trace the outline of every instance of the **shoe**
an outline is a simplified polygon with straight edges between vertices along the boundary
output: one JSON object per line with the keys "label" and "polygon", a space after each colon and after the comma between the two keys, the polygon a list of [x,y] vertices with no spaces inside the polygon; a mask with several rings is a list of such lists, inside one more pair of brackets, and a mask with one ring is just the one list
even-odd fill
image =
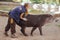
{"label": "shoe", "polygon": [[10,36],[6,33],[8,32],[3,33],[6,35],[4,36]]}

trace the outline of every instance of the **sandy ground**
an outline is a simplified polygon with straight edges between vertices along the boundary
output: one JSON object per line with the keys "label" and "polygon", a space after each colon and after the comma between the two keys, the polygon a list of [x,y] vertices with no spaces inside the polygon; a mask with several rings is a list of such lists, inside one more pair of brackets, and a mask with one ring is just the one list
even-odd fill
{"label": "sandy ground", "polygon": [[9,36],[7,38],[4,34],[4,30],[7,23],[7,19],[9,18],[0,16],[0,40],[60,40],[60,27],[56,26],[60,24],[60,20],[59,22],[54,22],[47,24],[43,26],[43,35],[42,37],[39,33],[39,30],[37,29],[34,31],[33,36],[30,36],[30,34],[32,28],[26,28],[26,32],[29,36],[25,37],[20,31],[20,27],[18,26],[16,26],[16,32],[17,30],[16,35],[19,37],[17,38],[12,38],[10,37],[11,35],[9,30],[9,34],[8,32]]}

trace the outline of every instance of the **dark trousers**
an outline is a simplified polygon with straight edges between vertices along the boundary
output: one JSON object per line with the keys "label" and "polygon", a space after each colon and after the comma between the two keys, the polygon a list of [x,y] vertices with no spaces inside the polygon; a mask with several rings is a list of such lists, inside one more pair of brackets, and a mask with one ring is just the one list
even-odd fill
{"label": "dark trousers", "polygon": [[[9,17],[8,20],[8,22],[5,28],[5,32],[6,32],[10,31],[8,30],[11,29],[11,34],[14,34],[16,32],[15,28],[16,24],[13,18]],[[12,19],[13,20],[11,20],[11,19]],[[12,24],[11,22],[12,21]]]}

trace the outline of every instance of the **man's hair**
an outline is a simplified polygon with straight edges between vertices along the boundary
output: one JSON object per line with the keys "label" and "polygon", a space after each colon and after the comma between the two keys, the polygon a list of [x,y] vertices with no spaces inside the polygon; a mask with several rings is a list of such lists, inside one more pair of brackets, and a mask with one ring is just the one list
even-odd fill
{"label": "man's hair", "polygon": [[29,4],[30,3],[25,3],[24,5],[26,8]]}

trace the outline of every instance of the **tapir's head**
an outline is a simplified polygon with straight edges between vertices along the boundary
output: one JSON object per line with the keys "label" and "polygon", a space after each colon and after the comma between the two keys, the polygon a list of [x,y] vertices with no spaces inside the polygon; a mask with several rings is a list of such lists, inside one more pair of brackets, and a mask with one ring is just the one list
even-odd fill
{"label": "tapir's head", "polygon": [[45,23],[46,21],[46,23],[50,23],[56,21],[55,19],[56,19],[54,16],[54,15],[47,14],[46,17]]}

